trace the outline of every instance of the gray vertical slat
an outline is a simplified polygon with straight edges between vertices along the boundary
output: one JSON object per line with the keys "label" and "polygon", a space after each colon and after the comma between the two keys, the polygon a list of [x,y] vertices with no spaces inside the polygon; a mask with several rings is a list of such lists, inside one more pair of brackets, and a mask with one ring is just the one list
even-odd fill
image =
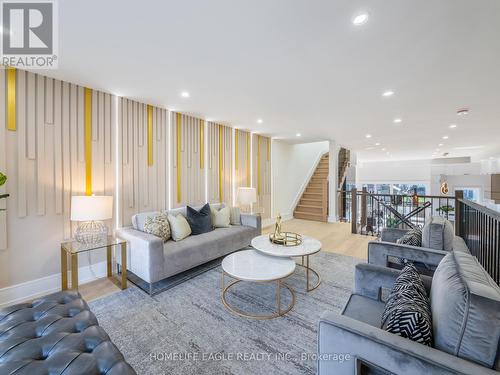
{"label": "gray vertical slat", "polygon": [[62,141],[62,107],[61,109],[62,101],[62,82],[56,79],[54,82],[54,172],[55,184],[54,188],[55,194],[55,214],[63,214],[63,176]]}
{"label": "gray vertical slat", "polygon": [[51,78],[46,77],[45,94],[45,120],[46,124],[53,124],[54,122],[54,80]]}
{"label": "gray vertical slat", "polygon": [[27,158],[31,160],[35,160],[36,156],[36,79],[35,74],[27,71],[27,98],[26,107],[27,105],[26,114],[27,116],[26,120],[27,144],[26,148]]}
{"label": "gray vertical slat", "polygon": [[27,192],[26,179],[27,175],[26,162],[26,72],[21,70],[17,70],[17,156],[18,160],[17,169],[17,174],[18,178],[17,185],[17,199],[18,217],[25,217],[27,214]]}

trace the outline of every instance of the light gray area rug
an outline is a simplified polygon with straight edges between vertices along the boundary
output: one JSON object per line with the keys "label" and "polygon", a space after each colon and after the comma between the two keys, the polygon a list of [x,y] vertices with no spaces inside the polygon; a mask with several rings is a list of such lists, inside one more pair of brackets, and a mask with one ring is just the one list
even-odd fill
{"label": "light gray area rug", "polygon": [[[128,289],[91,302],[90,306],[100,323],[130,363],[139,374],[315,374],[316,362],[313,357],[317,349],[317,327],[320,315],[327,310],[339,312],[345,303],[353,287],[354,266],[361,261],[355,258],[322,252],[310,257],[312,267],[320,272],[323,282],[317,289],[309,293],[305,292],[305,271],[300,267],[285,282],[296,291],[296,306],[285,316],[269,320],[254,320],[233,315],[221,303],[221,277],[220,266],[155,296],[151,297],[130,283]],[[267,313],[274,311],[276,303],[275,294],[275,284],[239,283],[228,294],[228,302],[248,312]],[[286,289],[282,288],[282,306],[289,303],[291,297]],[[226,277],[226,285],[230,280]]]}

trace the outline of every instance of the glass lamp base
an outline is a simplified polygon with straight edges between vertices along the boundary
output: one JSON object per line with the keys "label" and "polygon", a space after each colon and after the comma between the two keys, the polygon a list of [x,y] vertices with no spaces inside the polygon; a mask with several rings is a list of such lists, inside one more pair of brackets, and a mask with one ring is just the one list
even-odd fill
{"label": "glass lamp base", "polygon": [[80,243],[87,245],[92,245],[100,243],[105,241],[108,234],[108,228],[100,221],[89,221],[87,222],[83,222],[79,224],[75,232],[75,239]]}

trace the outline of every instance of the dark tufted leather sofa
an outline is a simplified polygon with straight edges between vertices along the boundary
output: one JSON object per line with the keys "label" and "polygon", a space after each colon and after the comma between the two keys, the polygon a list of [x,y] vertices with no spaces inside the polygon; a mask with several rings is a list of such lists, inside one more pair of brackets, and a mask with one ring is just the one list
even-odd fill
{"label": "dark tufted leather sofa", "polygon": [[96,374],[121,375],[136,374],[132,367],[126,363],[122,354],[111,341],[105,331],[99,326],[96,318],[78,292],[66,291],[52,294],[36,300],[31,303],[24,303],[8,307],[0,310],[0,375],[13,374],[17,375],[58,374],[73,375],[80,374],[91,375]]}

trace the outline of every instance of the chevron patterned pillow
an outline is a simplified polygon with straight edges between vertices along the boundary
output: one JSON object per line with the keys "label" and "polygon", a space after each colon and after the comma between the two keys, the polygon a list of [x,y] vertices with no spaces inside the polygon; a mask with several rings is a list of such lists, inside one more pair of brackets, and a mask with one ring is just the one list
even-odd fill
{"label": "chevron patterned pillow", "polygon": [[388,298],[382,318],[382,325],[387,331],[426,345],[432,346],[432,326],[430,305],[424,285],[418,271],[412,263],[408,263],[403,269],[395,282]]}

